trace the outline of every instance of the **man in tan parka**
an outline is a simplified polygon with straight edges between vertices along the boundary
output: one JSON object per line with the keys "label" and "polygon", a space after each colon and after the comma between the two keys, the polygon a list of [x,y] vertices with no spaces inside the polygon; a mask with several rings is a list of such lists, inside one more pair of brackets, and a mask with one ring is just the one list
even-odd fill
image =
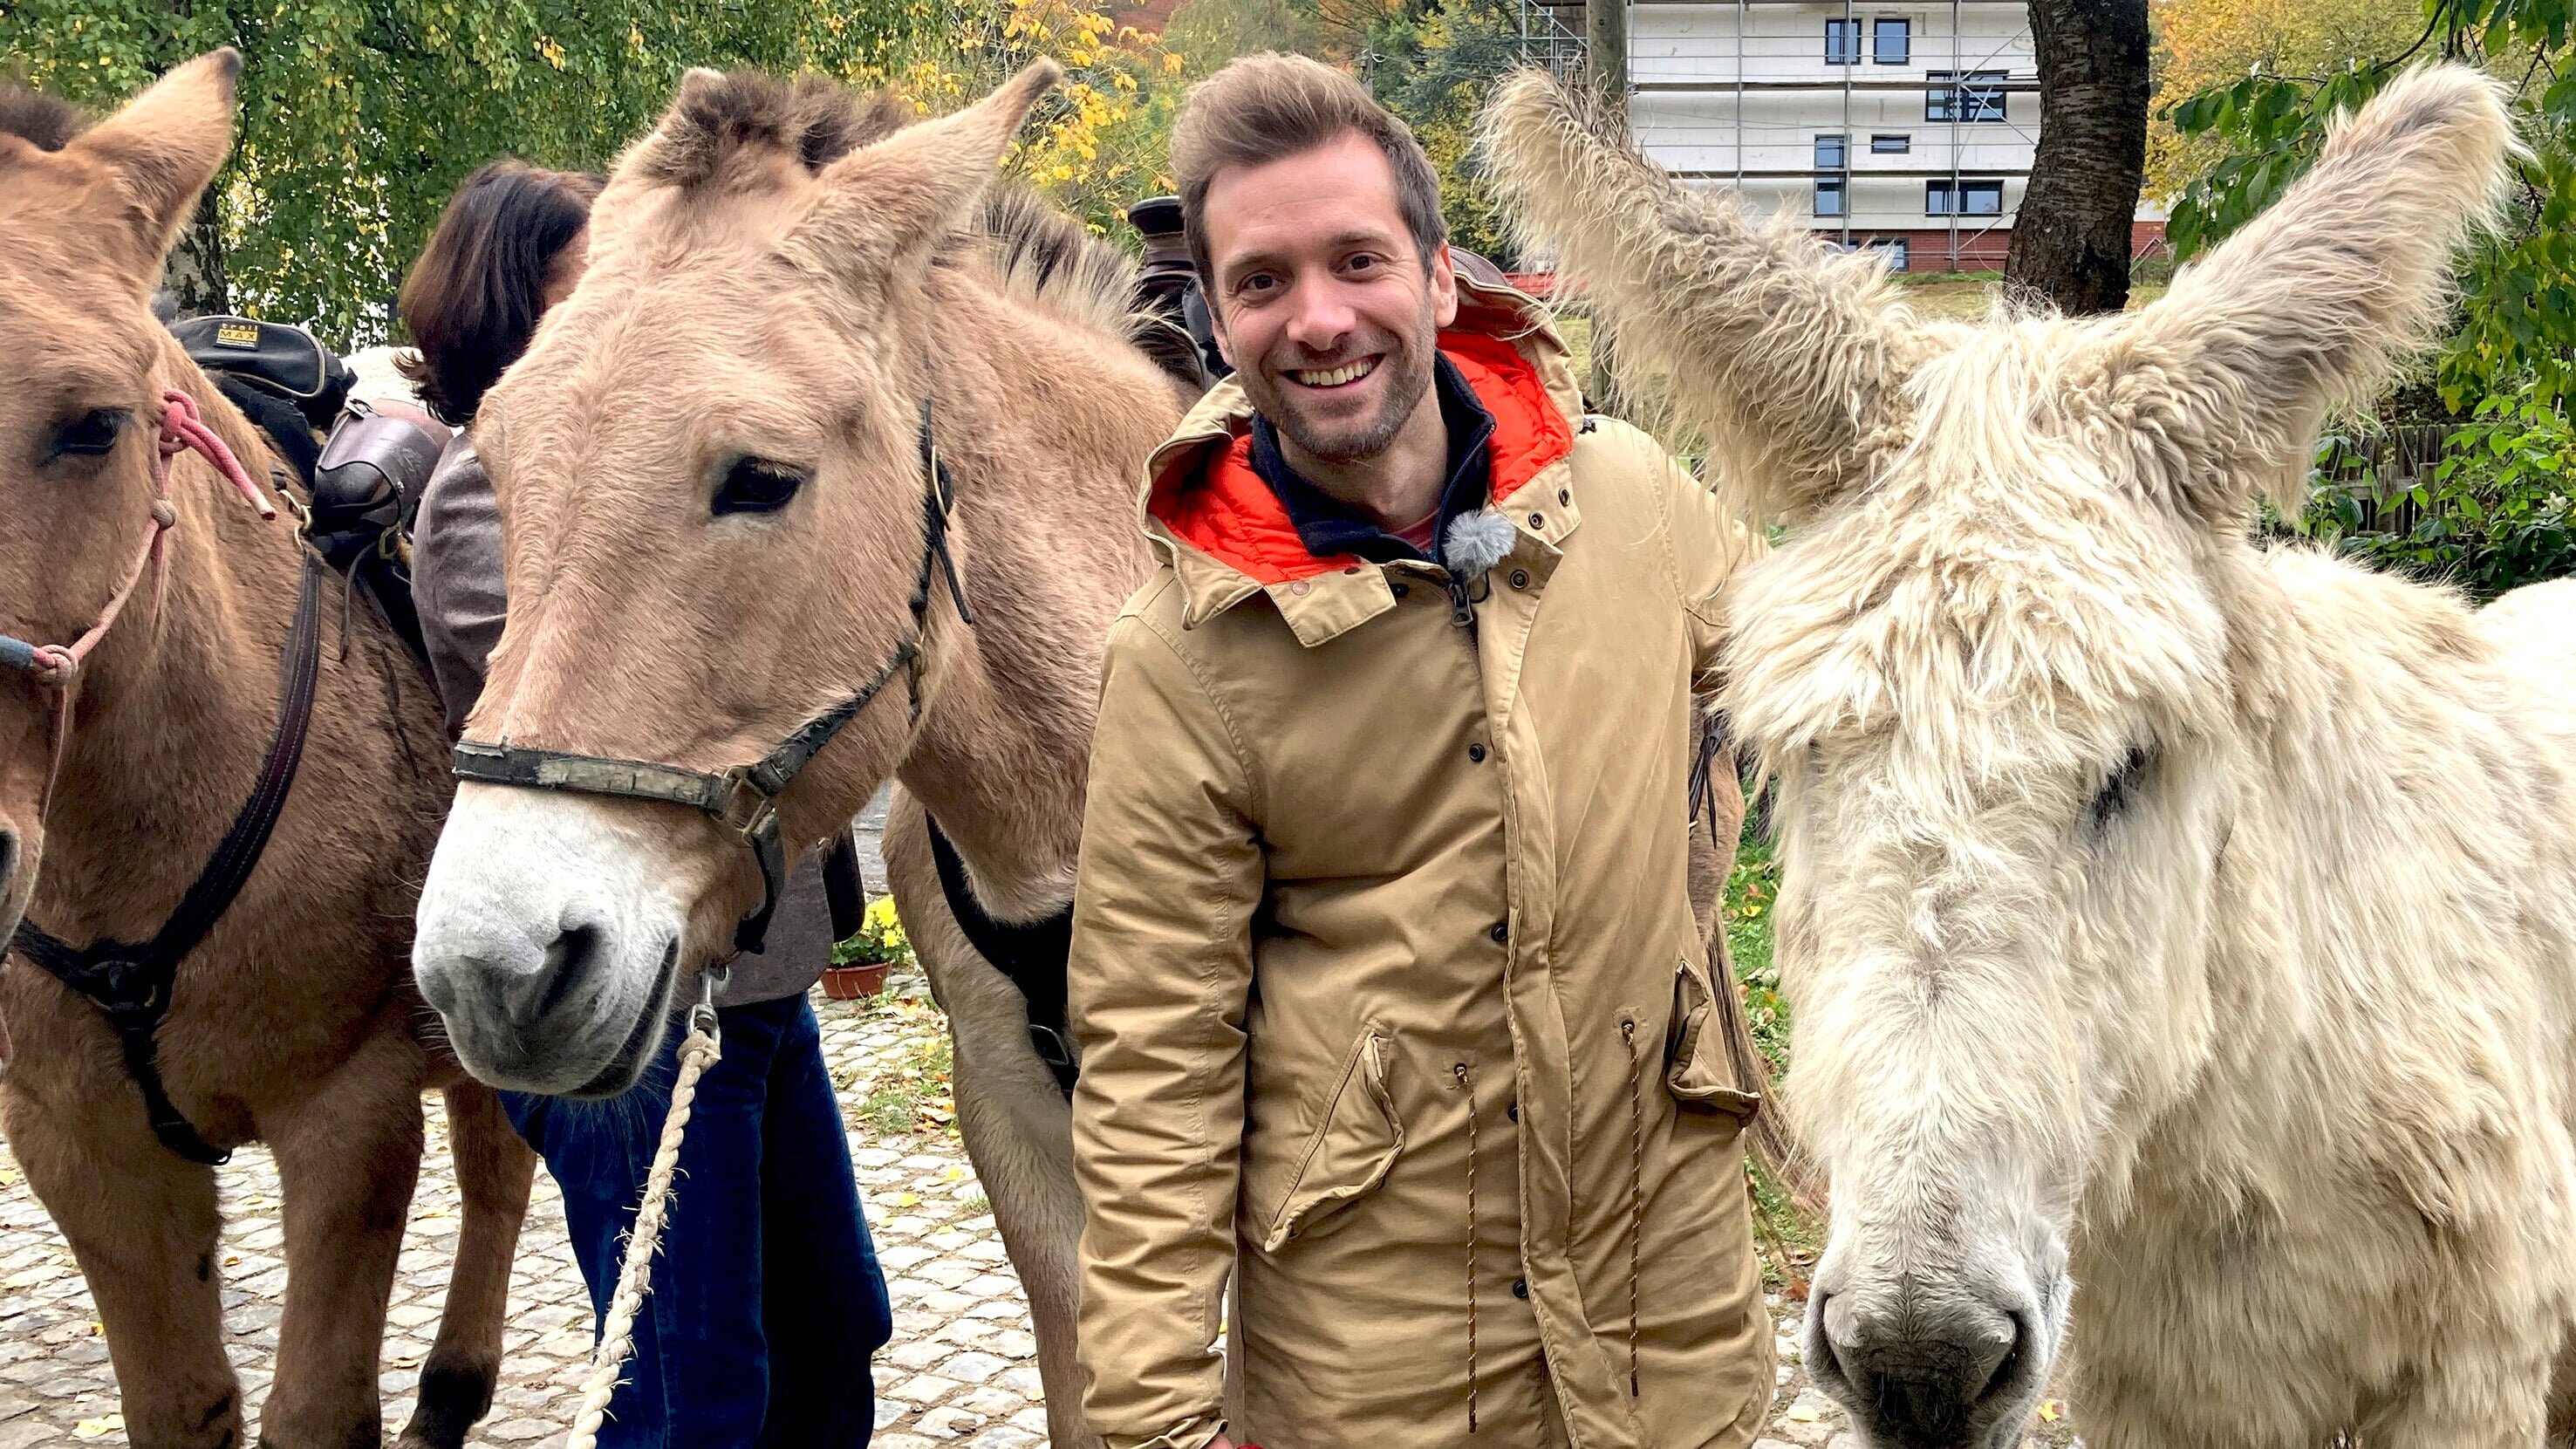
{"label": "man in tan parka", "polygon": [[[1087,1201],[1079,1326],[1089,1424],[1114,1448],[1741,1447],[1758,1429],[1774,1380],[1737,1140],[1758,1099],[1735,1088],[1685,887],[1693,697],[1713,687],[1717,586],[1747,547],[1696,483],[1632,428],[1584,413],[1561,343],[1526,297],[1452,275],[1431,170],[1415,140],[1347,77],[1309,60],[1270,56],[1235,62],[1193,93],[1175,130],[1174,163],[1206,295],[1236,377],[1212,391],[1150,461],[1144,525],[1162,565],[1113,627],[1090,774],[1070,973],[1082,1068],[1073,1108],[1077,1168]],[[1226,1423],[1221,1339],[1227,1276],[1235,1276],[1243,1409]]]}

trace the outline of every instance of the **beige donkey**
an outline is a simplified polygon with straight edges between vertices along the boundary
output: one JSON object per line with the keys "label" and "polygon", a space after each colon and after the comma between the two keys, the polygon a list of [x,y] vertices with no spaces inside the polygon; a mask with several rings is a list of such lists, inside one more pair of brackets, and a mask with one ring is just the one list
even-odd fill
{"label": "beige donkey", "polygon": [[[1103,635],[1146,567],[1134,498],[1136,469],[1180,416],[1174,385],[1127,339],[1132,264],[1072,222],[1014,193],[986,196],[1014,130],[1055,73],[1036,67],[968,111],[897,130],[896,112],[827,84],[692,72],[659,127],[624,155],[593,211],[589,269],[481,408],[475,433],[503,514],[510,615],[467,739],[716,771],[829,737],[777,799],[778,837],[791,846],[827,836],[890,777],[902,782],[885,845],[896,900],[952,1023],[961,1128],[1034,1309],[1056,1442],[1080,1443],[1071,1338],[1072,1248],[1080,1222],[1064,1097],[1032,1044],[1024,998],[968,945],[946,908],[925,832],[926,805],[963,861],[981,909],[1005,923],[1050,918],[1069,900]],[[718,821],[680,804],[465,783],[421,897],[416,969],[463,1055],[487,1080],[538,1090],[610,1093],[630,1083],[709,960],[724,957],[765,894],[756,852]]]}
{"label": "beige donkey", "polygon": [[1730,584],[1729,709],[1779,792],[1780,954],[1796,1027],[1790,1099],[1831,1177],[1833,1221],[1807,1324],[1807,1365],[1881,1446],[2011,1446],[2061,1362],[2088,1442],[2107,1449],[2538,1446],[2576,1295],[2576,583],[2540,585],[2476,612],[2459,595],[2251,536],[2258,494],[2295,506],[2321,416],[2369,397],[2441,322],[2448,260],[2497,197],[2513,137],[2496,86],[2472,71],[2411,73],[2336,129],[2313,169],[2273,207],[2133,315],[2082,320],[2008,311],[1979,326],[1918,318],[1865,259],[1833,257],[1789,223],[1754,224],[1728,195],[1691,193],[1595,133],[1543,79],[1511,81],[1488,117],[1496,175],[1716,452],[1723,479],[1791,525],[1788,542]]}
{"label": "beige donkey", "polygon": [[[288,1287],[259,1442],[280,1449],[343,1449],[382,1442],[378,1349],[423,1141],[422,1090],[445,1089],[465,1206],[454,1277],[404,1446],[457,1446],[488,1405],[498,1366],[507,1276],[535,1165],[488,1089],[463,1079],[406,976],[412,897],[448,797],[441,716],[420,669],[370,610],[299,609],[309,578],[291,520],[264,522],[196,450],[166,458],[193,407],[261,490],[278,485],[270,452],[147,310],[165,253],[229,148],[238,56],[223,50],[182,67],[112,117],[87,128],[61,105],[0,88],[0,636],[0,736],[0,939],[19,937],[0,974],[1,1125],[34,1190],[67,1236],[98,1304],[121,1391],[126,1432],[137,1449],[215,1449],[243,1442],[244,1402],[223,1344],[215,1173],[203,1160],[255,1138],[271,1146],[284,1184]],[[256,789],[277,786],[285,697],[302,660],[311,668],[309,729],[270,839],[203,941],[179,958],[166,1017],[121,1041],[105,1014],[29,954],[153,940],[182,908]],[[18,655],[90,639],[69,677]],[[165,1086],[168,1109],[149,1121],[143,1081]]]}

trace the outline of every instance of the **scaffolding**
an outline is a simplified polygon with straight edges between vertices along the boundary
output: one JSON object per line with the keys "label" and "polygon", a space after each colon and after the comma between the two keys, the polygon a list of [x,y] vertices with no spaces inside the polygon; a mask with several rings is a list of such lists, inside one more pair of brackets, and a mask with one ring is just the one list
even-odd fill
{"label": "scaffolding", "polygon": [[[1677,179],[1716,181],[1808,180],[1839,183],[1839,213],[1830,229],[1847,249],[1855,244],[1854,178],[1916,177],[1947,182],[1946,207],[1937,228],[1925,224],[1861,226],[1862,231],[1942,232],[1948,269],[1956,271],[1985,238],[2010,225],[2016,209],[2001,209],[1991,217],[1966,215],[1963,208],[1964,183],[2028,176],[2028,165],[1967,165],[1967,149],[2007,136],[2034,149],[2037,136],[2004,105],[2000,119],[1970,119],[1971,100],[2038,92],[2036,71],[1996,68],[1996,61],[2030,52],[2026,10],[2017,31],[1980,37],[1972,52],[1966,35],[1967,0],[1946,0],[1949,22],[1948,102],[1938,123],[1948,151],[1946,166],[1853,165],[1854,153],[1866,145],[1857,101],[1866,96],[1912,92],[1930,97],[1937,88],[1928,76],[1899,79],[1860,78],[1862,15],[1893,7],[1916,12],[1937,9],[1942,0],[1861,7],[1852,0],[1613,0],[1635,10],[1679,6],[1734,12],[1732,74],[1708,80],[1649,80],[1632,83],[1629,94],[1729,96],[1729,165],[1716,170],[1674,168]],[[1848,56],[1831,77],[1756,77],[1748,75],[1752,11],[1785,5],[1838,19]],[[1825,113],[1782,127],[1766,122],[1754,127],[1820,133],[1839,123],[1842,145],[1838,166],[1747,167],[1748,146],[1778,142],[1747,135],[1747,99],[1767,93],[1839,95],[1839,118]],[[1908,125],[1908,134],[1927,134],[1924,123]]]}

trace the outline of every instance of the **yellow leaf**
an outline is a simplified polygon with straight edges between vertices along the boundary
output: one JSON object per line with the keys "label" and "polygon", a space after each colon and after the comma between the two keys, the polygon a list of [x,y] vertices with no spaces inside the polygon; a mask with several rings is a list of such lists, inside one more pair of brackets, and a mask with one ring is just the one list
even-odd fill
{"label": "yellow leaf", "polygon": [[81,1421],[72,1431],[76,1439],[95,1439],[112,1432],[122,1431],[124,1424],[121,1413],[111,1413],[103,1417]]}
{"label": "yellow leaf", "polygon": [[2044,1422],[2055,1423],[2062,1417],[2062,1408],[2059,1401],[2051,1399],[2043,1402],[2038,1411],[2040,1417]]}
{"label": "yellow leaf", "polygon": [[1807,1423],[1817,1422],[1820,1418],[1819,1412],[1811,1406],[1803,1404],[1795,1404],[1784,1415],[1790,1422]]}

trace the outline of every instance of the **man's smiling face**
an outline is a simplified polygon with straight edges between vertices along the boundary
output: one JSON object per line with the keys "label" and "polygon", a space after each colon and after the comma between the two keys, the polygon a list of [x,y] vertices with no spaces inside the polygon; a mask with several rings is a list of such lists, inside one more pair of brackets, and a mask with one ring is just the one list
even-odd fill
{"label": "man's smiling face", "polygon": [[1291,449],[1330,464],[1372,458],[1387,448],[1431,390],[1437,331],[1455,318],[1457,294],[1445,248],[1437,248],[1429,265],[1403,220],[1393,168],[1374,144],[1355,130],[1324,145],[1262,165],[1225,168],[1208,185],[1203,210],[1218,342],[1254,406],[1280,430]]}

